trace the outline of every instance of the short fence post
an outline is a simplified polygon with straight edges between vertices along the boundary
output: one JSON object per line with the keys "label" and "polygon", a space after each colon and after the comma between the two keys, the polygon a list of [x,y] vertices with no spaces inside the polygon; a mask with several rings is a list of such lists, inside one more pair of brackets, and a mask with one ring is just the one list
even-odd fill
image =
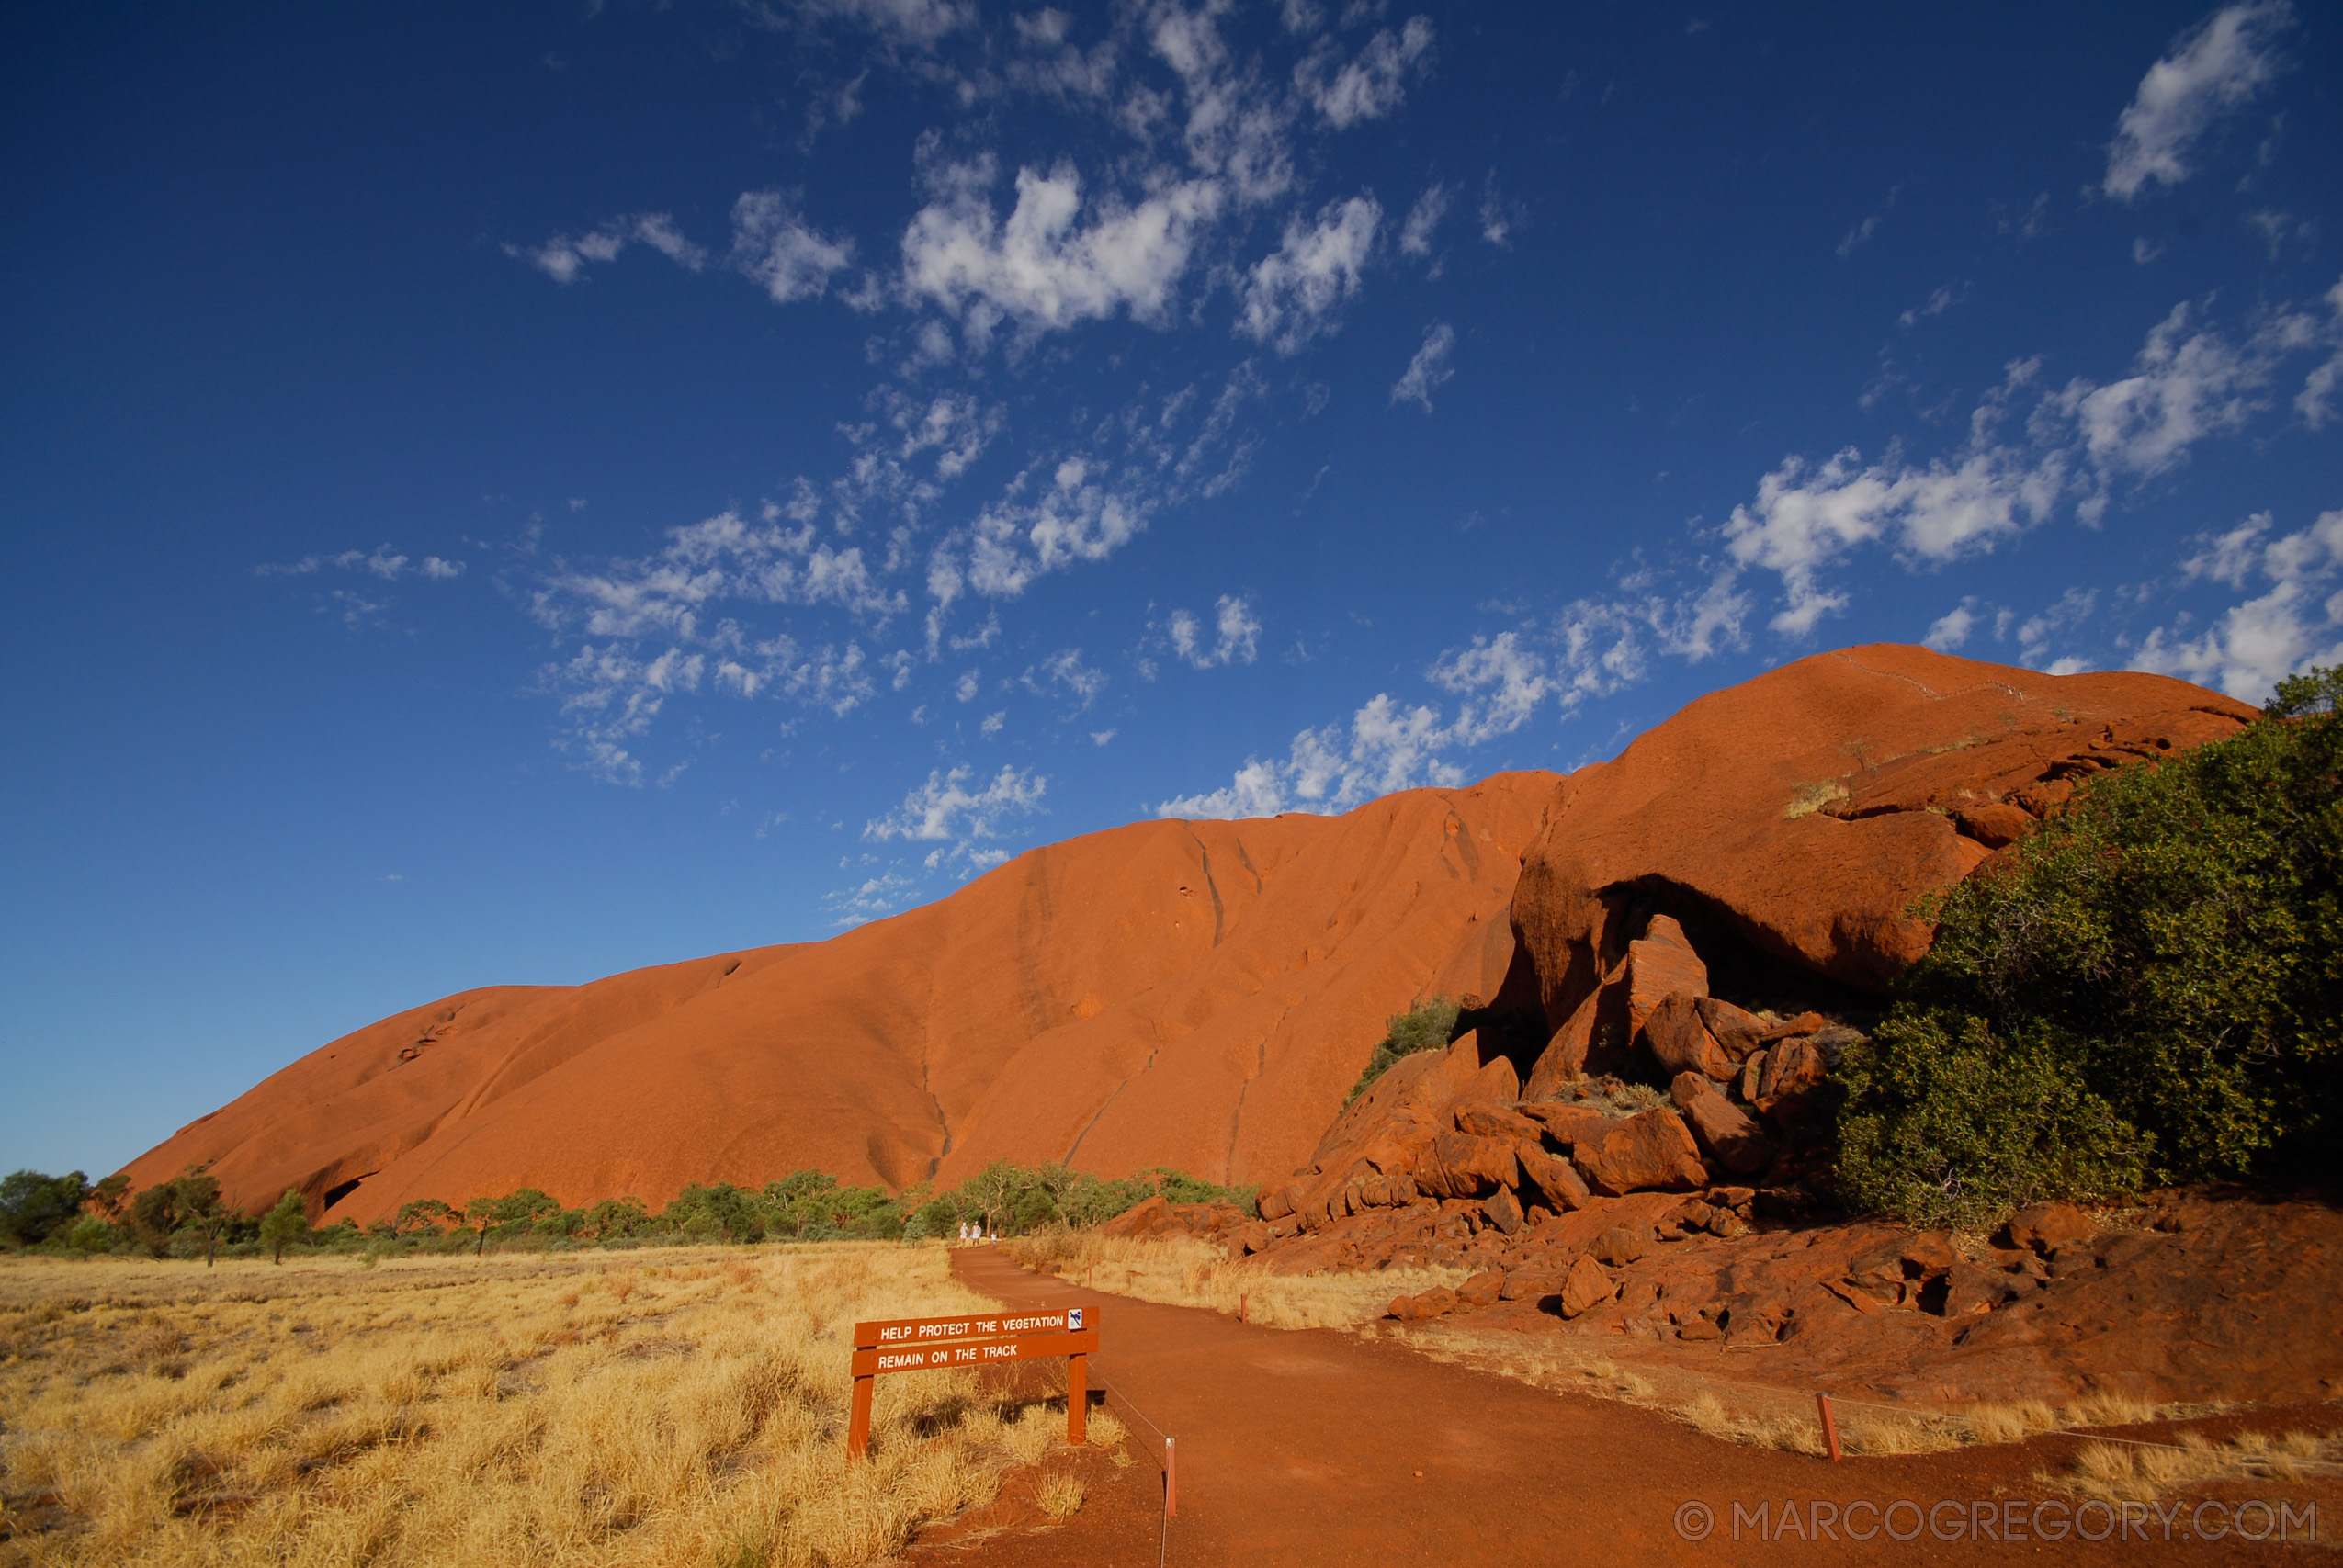
{"label": "short fence post", "polygon": [[1165,1518],[1177,1518],[1176,1452],[1174,1440],[1167,1435],[1165,1441]]}
{"label": "short fence post", "polygon": [[1076,1353],[1069,1357],[1069,1404],[1068,1442],[1078,1447],[1086,1441],[1087,1384],[1087,1354]]}
{"label": "short fence post", "polygon": [[1827,1455],[1832,1462],[1839,1462],[1843,1456],[1828,1394],[1818,1393],[1816,1396]]}
{"label": "short fence post", "polygon": [[866,1453],[870,1431],[874,1377],[868,1375],[854,1377],[847,1445],[850,1459],[860,1459]]}

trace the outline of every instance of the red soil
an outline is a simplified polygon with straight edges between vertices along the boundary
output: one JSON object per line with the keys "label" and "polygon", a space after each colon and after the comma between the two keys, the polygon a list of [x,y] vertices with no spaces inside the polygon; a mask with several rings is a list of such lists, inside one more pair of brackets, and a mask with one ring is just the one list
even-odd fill
{"label": "red soil", "polygon": [[[1249,1327],[1212,1314],[1101,1294],[1023,1270],[987,1247],[955,1252],[956,1271],[973,1287],[1010,1303],[1081,1304],[1096,1311],[1104,1343],[1092,1369],[1133,1434],[1130,1448],[1160,1461],[1160,1428],[1178,1440],[1179,1517],[1165,1529],[1158,1474],[1138,1464],[1100,1488],[1065,1528],[989,1539],[968,1551],[921,1551],[918,1562],[978,1561],[991,1568],[1138,1566],[1156,1562],[1323,1568],[1352,1565],[1611,1562],[1703,1563],[1816,1560],[1846,1562],[2264,1562],[2280,1547],[2187,1540],[2188,1508],[2180,1510],[2171,1539],[2111,1536],[2103,1543],[1962,1540],[1870,1540],[1733,1538],[1731,1505],[1769,1506],[1769,1524],[1794,1499],[1803,1526],[1817,1498],[1834,1504],[1957,1501],[1964,1528],[1971,1507],[2075,1501],[2037,1474],[2065,1472],[2078,1439],[2048,1436],[2025,1444],[1842,1462],[1715,1441],[1649,1410],[1552,1392],[1427,1358],[1385,1338]],[[2244,1483],[2213,1489],[2216,1495],[2320,1502],[2322,1539],[2331,1539],[2343,1487]],[[1678,1533],[1677,1509],[1696,1500],[1715,1510],[1715,1531],[1697,1543]],[[1082,1466],[1086,1483],[1104,1479],[1097,1466]]]}

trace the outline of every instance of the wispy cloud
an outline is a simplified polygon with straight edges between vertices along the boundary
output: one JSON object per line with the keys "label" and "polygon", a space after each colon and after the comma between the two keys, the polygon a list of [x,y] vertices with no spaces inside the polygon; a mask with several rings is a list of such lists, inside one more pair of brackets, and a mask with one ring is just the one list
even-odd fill
{"label": "wispy cloud", "polygon": [[1334,329],[1340,308],[1357,295],[1381,221],[1382,209],[1370,193],[1326,204],[1311,222],[1297,217],[1286,225],[1280,248],[1252,266],[1242,286],[1239,331],[1289,355],[1296,353],[1313,338]]}
{"label": "wispy cloud", "polygon": [[876,840],[905,840],[929,841],[996,838],[1007,821],[1041,811],[1047,780],[1036,772],[1004,765],[990,781],[972,790],[968,785],[975,774],[966,765],[931,773],[925,783],[909,792],[900,810],[866,823],[863,837]]}
{"label": "wispy cloud", "polygon": [[1174,609],[1168,618],[1167,634],[1174,655],[1197,670],[1237,663],[1253,663],[1262,626],[1244,598],[1223,595],[1217,600],[1211,640],[1207,641],[1205,629],[1197,616],[1185,609]]}
{"label": "wispy cloud", "polygon": [[796,0],[791,9],[808,19],[842,21],[859,25],[892,43],[922,49],[931,48],[949,33],[975,26],[978,11],[970,0]]}
{"label": "wispy cloud", "polygon": [[1453,192],[1445,185],[1435,182],[1422,192],[1404,220],[1398,243],[1401,254],[1412,257],[1422,258],[1431,255],[1434,237],[1452,203]]}
{"label": "wispy cloud", "polygon": [[827,289],[831,278],[852,264],[855,246],[851,238],[825,236],[807,223],[778,190],[743,193],[734,203],[730,263],[734,268],[762,287],[776,305],[821,296]]}
{"label": "wispy cloud", "polygon": [[[2327,350],[2330,367],[2343,359],[2343,283],[2325,310],[2287,306],[2260,312],[2242,336],[2204,321],[2202,309],[2184,300],[2150,331],[2127,376],[2104,383],[2079,377],[2054,389],[2039,387],[2039,360],[2019,360],[1971,413],[1968,441],[1950,454],[1914,462],[1897,446],[1870,463],[1851,446],[1817,465],[1794,454],[1760,479],[1754,501],[1736,507],[1725,531],[1733,561],[1778,574],[1786,600],[1770,625],[1784,637],[1807,637],[1822,617],[1846,608],[1848,592],[1825,585],[1825,572],[1862,547],[1885,545],[1909,564],[1936,564],[1994,548],[2070,503],[2087,524],[2102,519],[2118,488],[2170,472],[2205,439],[2239,433],[2269,408],[2269,390],[2286,363],[2306,351]],[[2337,371],[2314,369],[2295,404],[2306,423],[2320,423]],[[2012,416],[2031,398],[2020,434],[2008,434]]]}
{"label": "wispy cloud", "polygon": [[1860,220],[1847,231],[1836,247],[1836,253],[1842,259],[1850,257],[1854,251],[1871,241],[1877,233],[1898,198],[1901,189],[1899,186],[1891,188],[1878,209]]}
{"label": "wispy cloud", "polygon": [[582,281],[590,264],[611,264],[631,244],[647,245],[691,272],[703,269],[708,259],[707,251],[681,235],[668,213],[651,213],[610,220],[582,235],[557,234],[536,247],[504,246],[506,254],[523,258],[561,285]]}
{"label": "wispy cloud", "polygon": [[2119,120],[2100,189],[2122,201],[2134,201],[2151,182],[2169,187],[2182,183],[2194,172],[2190,161],[2202,139],[2220,118],[2244,107],[2275,79],[2282,65],[2280,38],[2295,24],[2294,11],[2286,0],[2256,0],[2221,9],[2175,42],[2168,53],[2152,64]]}
{"label": "wispy cloud", "polygon": [[858,885],[832,892],[822,901],[834,927],[851,928],[897,912],[916,885],[915,879],[890,870],[870,877]]}
{"label": "wispy cloud", "polygon": [[1296,66],[1295,82],[1300,92],[1330,124],[1339,130],[1393,112],[1404,100],[1406,80],[1426,65],[1435,36],[1428,17],[1411,17],[1398,34],[1387,29],[1376,32],[1356,56],[1345,61],[1330,39]]}
{"label": "wispy cloud", "polygon": [[1224,191],[1211,180],[1175,181],[1129,206],[1110,195],[1085,204],[1081,178],[1070,163],[1045,173],[1027,166],[1015,175],[1016,202],[1005,220],[997,216],[988,193],[994,178],[990,157],[938,167],[929,177],[940,197],[919,210],[902,238],[901,291],[908,301],[935,303],[956,317],[973,345],[982,346],[1004,321],[1026,335],[1126,312],[1135,320],[1159,323],[1166,319],[1194,248],[1197,231],[1218,214]]}
{"label": "wispy cloud", "polygon": [[1654,593],[1608,600],[1579,600],[1530,626],[1473,638],[1469,645],[1443,652],[1424,673],[1428,682],[1457,699],[1454,712],[1379,694],[1344,722],[1300,731],[1283,757],[1250,757],[1223,787],[1165,800],[1156,809],[1160,817],[1239,817],[1345,809],[1394,789],[1460,784],[1468,775],[1462,755],[1520,730],[1546,707],[1566,716],[1646,677],[1655,654],[1697,660],[1738,640],[1747,605],[1726,571],[1679,600]]}
{"label": "wispy cloud", "polygon": [[1411,401],[1419,404],[1427,414],[1432,411],[1431,392],[1452,378],[1454,372],[1448,360],[1454,343],[1454,332],[1450,324],[1442,321],[1428,327],[1422,344],[1388,395],[1391,402]]}
{"label": "wispy cloud", "polygon": [[1104,672],[1086,663],[1080,647],[1060,649],[1027,669],[1019,679],[1025,688],[1037,695],[1069,697],[1078,705],[1078,711],[1088,707],[1108,684]]}
{"label": "wispy cloud", "polygon": [[264,563],[255,568],[255,576],[311,576],[326,570],[360,571],[386,581],[397,581],[412,569],[422,577],[446,581],[462,576],[468,563],[426,555],[420,563],[383,544],[370,552],[348,550],[328,554],[310,554],[291,561]]}
{"label": "wispy cloud", "polygon": [[2275,521],[2269,513],[2258,513],[2227,533],[2198,541],[2199,552],[2183,561],[2184,579],[2219,581],[2237,590],[2263,584],[2262,591],[2230,606],[2192,637],[2186,621],[2153,631],[2137,650],[2132,667],[2182,677],[2254,702],[2265,699],[2280,679],[2315,665],[2343,664],[2343,509],[2322,513],[2308,528],[2271,537]]}

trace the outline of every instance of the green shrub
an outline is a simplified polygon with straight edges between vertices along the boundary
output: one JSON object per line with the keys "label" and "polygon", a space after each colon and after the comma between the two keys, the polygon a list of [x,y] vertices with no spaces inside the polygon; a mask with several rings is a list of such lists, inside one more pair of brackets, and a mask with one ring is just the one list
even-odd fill
{"label": "green shrub", "polygon": [[273,1262],[280,1264],[286,1246],[308,1239],[310,1229],[305,1199],[298,1190],[288,1190],[260,1222],[258,1240],[269,1248]]}
{"label": "green shrub", "polygon": [[0,1239],[18,1247],[29,1247],[70,1228],[93,1190],[81,1170],[56,1178],[28,1169],[20,1169],[0,1179]]}
{"label": "green shrub", "polygon": [[1939,925],[1932,951],[1904,977],[1897,999],[1870,1043],[1851,1048],[1839,1066],[1839,1194],[1849,1206],[1926,1223],[1981,1224],[2018,1204],[2048,1197],[2100,1198],[2140,1185],[2242,1177],[2333,1179],[2343,1061],[2343,807],[2337,785],[2343,738],[2334,709],[2343,671],[2326,671],[2285,682],[2262,719],[2236,737],[2158,763],[2100,775],[2013,853],[1922,906]]}
{"label": "green shrub", "polygon": [[1346,1106],[1399,1060],[1421,1052],[1445,1048],[1455,1036],[1460,1007],[1455,998],[1437,995],[1406,1013],[1387,1017],[1387,1037],[1375,1045],[1365,1068],[1344,1100]]}

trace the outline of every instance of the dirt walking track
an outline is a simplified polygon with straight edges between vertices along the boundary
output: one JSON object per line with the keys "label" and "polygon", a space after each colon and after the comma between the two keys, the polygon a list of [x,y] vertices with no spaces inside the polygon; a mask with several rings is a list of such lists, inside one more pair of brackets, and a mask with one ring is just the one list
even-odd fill
{"label": "dirt walking track", "polygon": [[[1124,1471],[1086,1463],[1090,1500],[1067,1526],[919,1553],[922,1561],[1116,1568],[1156,1564],[1331,1568],[1335,1565],[1828,1562],[2310,1562],[2326,1559],[2338,1526],[2321,1514],[2321,1548],[2185,1540],[2186,1509],[2170,1540],[1733,1540],[1731,1506],[1794,1503],[1803,1522],[1814,1500],[1885,1506],[1898,1499],[2023,1506],[2065,1495],[2033,1475],[2065,1469],[2072,1438],[1910,1458],[1851,1459],[1844,1463],[1717,1442],[1650,1411],[1532,1387],[1349,1334],[1251,1327],[1208,1312],[1136,1302],[1026,1271],[990,1247],[955,1251],[955,1271],[971,1286],[1013,1306],[1095,1306],[1104,1333],[1092,1376],[1131,1430],[1139,1462]],[[1178,1439],[1179,1516],[1166,1529],[1161,1521],[1160,1442],[1152,1427]],[[1678,1509],[1695,1499],[1715,1510],[1715,1532],[1697,1543],[1679,1534]]]}

